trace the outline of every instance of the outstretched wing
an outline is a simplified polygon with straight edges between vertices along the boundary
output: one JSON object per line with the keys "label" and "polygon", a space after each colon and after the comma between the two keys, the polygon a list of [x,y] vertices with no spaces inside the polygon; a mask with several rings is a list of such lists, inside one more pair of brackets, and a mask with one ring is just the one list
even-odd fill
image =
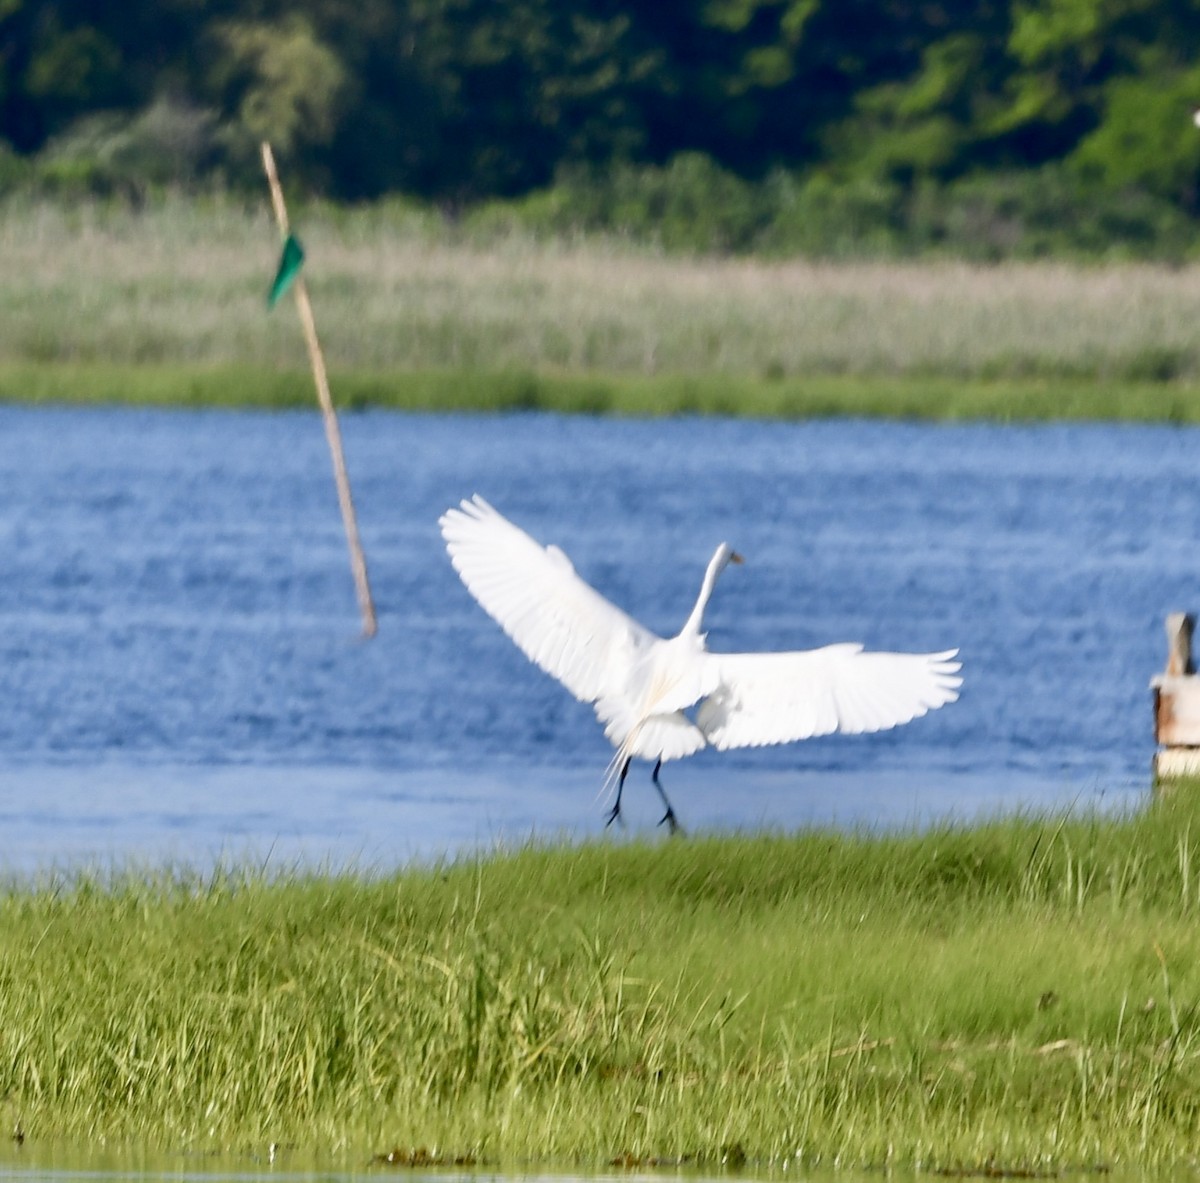
{"label": "outstretched wing", "polygon": [[438,521],[453,564],[470,593],[533,663],[560,681],[577,699],[587,702],[621,692],[640,653],[659,639],[580,579],[566,555],[556,547],[543,547],[477,495],[444,513]]}
{"label": "outstretched wing", "polygon": [[697,707],[696,723],[712,745],[720,749],[783,743],[835,732],[858,733],[890,729],[957,699],[961,681],[956,649],[930,655],[864,651],[859,644],[838,644],[811,651],[756,654],[708,654],[718,671],[719,688]]}

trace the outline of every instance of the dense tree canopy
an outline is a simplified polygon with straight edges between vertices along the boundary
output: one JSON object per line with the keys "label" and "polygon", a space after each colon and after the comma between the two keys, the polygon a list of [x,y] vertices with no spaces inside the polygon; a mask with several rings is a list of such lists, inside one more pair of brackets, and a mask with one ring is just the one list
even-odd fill
{"label": "dense tree canopy", "polygon": [[250,181],[258,139],[268,136],[308,188],[339,199],[361,199],[401,191],[451,205],[539,188],[566,170],[668,162],[682,153],[700,153],[742,178],[761,178],[781,169],[838,181],[914,185],[951,182],[980,173],[1036,169],[1056,161],[1087,185],[1111,189],[1132,186],[1192,213],[1200,206],[1200,137],[1189,116],[1200,95],[1200,7],[1188,0],[664,0],[641,4],[608,0],[277,0],[0,0],[0,133],[10,161],[33,157],[55,166],[140,174],[152,182]]}

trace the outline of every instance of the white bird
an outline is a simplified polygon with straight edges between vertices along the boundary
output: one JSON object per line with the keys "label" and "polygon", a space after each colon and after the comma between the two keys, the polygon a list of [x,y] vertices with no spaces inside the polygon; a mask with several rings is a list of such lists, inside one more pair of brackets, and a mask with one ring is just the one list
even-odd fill
{"label": "white bird", "polygon": [[929,655],[866,651],[857,643],[834,644],[811,651],[731,654],[709,652],[702,628],[703,614],[722,569],[743,559],[723,542],[708,565],[696,604],[677,636],[667,639],[657,636],[603,597],[581,578],[560,548],[541,545],[477,495],[444,513],[438,521],[453,565],[471,594],[534,664],[561,682],[576,699],[591,704],[616,752],[608,776],[616,779],[616,798],[607,823],[619,817],[622,788],[633,756],[656,761],[652,778],[667,811],[662,820],[677,830],[675,814],[658,779],[662,763],[711,746],[721,750],[784,743],[835,732],[860,733],[889,729],[958,699],[957,648]]}

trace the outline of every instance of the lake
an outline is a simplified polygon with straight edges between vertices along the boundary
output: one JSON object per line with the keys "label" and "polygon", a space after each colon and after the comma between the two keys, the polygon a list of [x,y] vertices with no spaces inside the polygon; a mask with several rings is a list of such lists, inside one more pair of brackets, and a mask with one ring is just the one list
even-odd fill
{"label": "lake", "polygon": [[[364,413],[342,417],[347,457],[380,623],[377,637],[364,642],[319,415],[0,408],[0,868],[19,873],[80,865],[260,859],[270,864],[378,868],[509,842],[603,834],[602,780],[611,752],[591,712],[526,661],[462,588],[445,555],[436,521],[443,509],[476,491],[541,541],[561,545],[585,579],[657,632],[675,633],[689,612],[711,551],[724,538],[747,560],[723,574],[706,619],[713,650],[810,648],[843,639],[912,652],[961,647],[965,685],[960,701],[892,732],[747,752],[707,753],[665,767],[662,780],[686,829],[902,826],[1023,809],[1134,808],[1147,797],[1153,745],[1149,678],[1165,664],[1164,615],[1200,607],[1198,431],[1171,427],[931,425],[837,420],[791,424],[709,419],[634,421],[524,414],[498,417]],[[626,834],[651,833],[661,811],[645,765],[635,766],[625,791]]]}

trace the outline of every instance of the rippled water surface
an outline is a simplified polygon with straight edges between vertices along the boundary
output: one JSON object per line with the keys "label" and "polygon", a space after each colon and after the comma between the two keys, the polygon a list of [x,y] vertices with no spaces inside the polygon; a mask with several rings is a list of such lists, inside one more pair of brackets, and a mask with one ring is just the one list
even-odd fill
{"label": "rippled water surface", "polygon": [[[508,1174],[484,1167],[455,1171],[396,1170],[367,1162],[312,1162],[287,1147],[219,1156],[201,1153],[176,1155],[100,1150],[90,1154],[61,1148],[31,1150],[27,1147],[0,1152],[0,1179],[18,1183],[267,1183],[343,1183],[401,1177],[408,1183],[622,1183],[685,1179],[690,1183],[706,1183],[710,1180],[781,1178],[779,1167],[767,1167],[760,1172],[745,1167],[732,1177],[727,1173],[707,1175],[698,1170],[644,1169],[585,1174],[536,1171]],[[878,1178],[878,1172],[793,1166],[782,1176],[806,1183],[867,1183]],[[1118,1168],[1102,1171],[1109,1183],[1170,1183],[1190,1176],[1179,1171],[1154,1173]],[[1090,1183],[1098,1173],[1094,1170],[1054,1174],[1061,1183]],[[907,1176],[915,1180],[925,1177],[919,1172]]]}
{"label": "rippled water surface", "polygon": [[[1175,428],[934,426],[851,421],[787,424],[719,420],[619,421],[528,415],[497,418],[357,414],[341,422],[381,626],[377,638],[363,642],[322,427],[316,414],[175,413],[0,408],[0,867],[27,869],[103,860],[206,862],[228,856],[379,866],[498,841],[602,831],[601,783],[610,752],[590,712],[527,662],[466,594],[445,557],[436,522],[445,507],[477,490],[539,539],[561,545],[586,579],[655,630],[673,634],[691,609],[711,549],[726,538],[748,561],[724,574],[706,619],[712,649],[806,648],[844,639],[911,651],[961,646],[966,683],[961,701],[902,729],[870,737],[832,737],[765,751],[701,755],[666,767],[663,778],[683,823],[691,830],[814,824],[893,825],[1027,808],[1135,804],[1146,794],[1152,745],[1148,680],[1165,661],[1164,614],[1200,606],[1198,432]],[[653,826],[659,812],[645,767],[634,770],[625,795],[631,833]]]}
{"label": "rippled water surface", "polygon": [[[343,1183],[401,1177],[408,1183],[622,1183],[685,1179],[692,1183],[731,1178],[729,1174],[708,1175],[696,1170],[649,1169],[609,1171],[602,1173],[556,1173],[540,1171],[507,1174],[485,1167],[454,1171],[395,1170],[372,1163],[312,1163],[288,1148],[245,1152],[234,1155],[182,1154],[174,1155],[100,1150],[89,1154],[59,1148],[28,1151],[29,1147],[0,1153],[0,1179],[18,1183],[267,1183]],[[793,1167],[785,1176],[806,1183],[869,1183],[879,1173],[846,1169]],[[1184,1176],[1179,1172],[1144,1172],[1106,1168],[1103,1175],[1113,1183],[1170,1183]],[[735,1179],[780,1178],[779,1169],[769,1167],[758,1173],[749,1168],[738,1171]],[[1053,1176],[1065,1183],[1089,1183],[1097,1174],[1093,1172],[1064,1172]]]}

